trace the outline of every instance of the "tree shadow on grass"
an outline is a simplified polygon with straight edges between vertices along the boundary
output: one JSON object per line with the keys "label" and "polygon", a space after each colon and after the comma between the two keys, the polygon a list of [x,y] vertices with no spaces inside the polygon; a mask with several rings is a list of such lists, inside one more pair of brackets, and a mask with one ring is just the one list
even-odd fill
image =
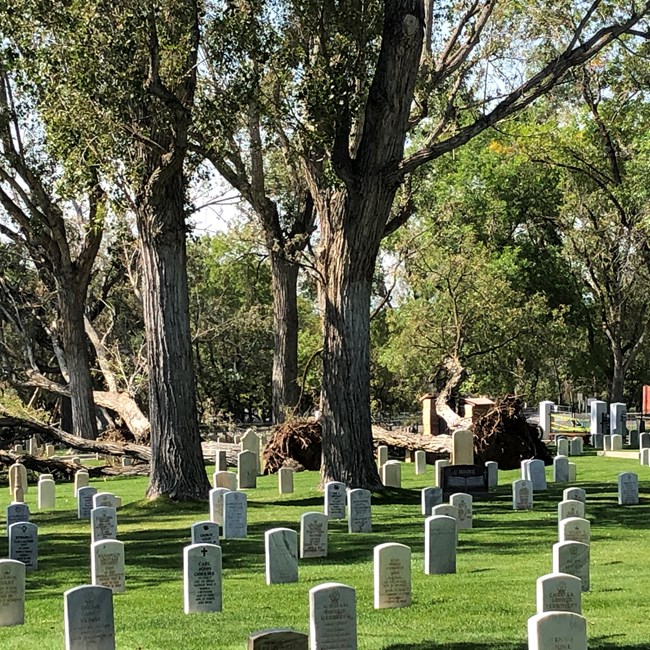
{"label": "tree shadow on grass", "polygon": [[526,650],[528,644],[524,643],[500,642],[481,643],[469,642],[447,643],[443,644],[425,642],[418,644],[393,644],[385,647],[384,650]]}
{"label": "tree shadow on grass", "polygon": [[[445,643],[426,642],[418,644],[393,644],[385,647],[383,650],[526,650],[528,647],[527,643],[502,641],[486,642],[487,643],[467,642]],[[614,635],[604,637],[590,638],[588,640],[590,650],[648,650],[648,644],[646,643],[631,645],[622,641],[617,642]]]}

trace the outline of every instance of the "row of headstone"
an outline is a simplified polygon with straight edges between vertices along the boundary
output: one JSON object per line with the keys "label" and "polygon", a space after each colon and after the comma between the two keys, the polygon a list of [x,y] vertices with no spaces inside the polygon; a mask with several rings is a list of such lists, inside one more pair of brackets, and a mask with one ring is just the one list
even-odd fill
{"label": "row of headstone", "polygon": [[605,452],[610,451],[621,451],[623,448],[623,436],[619,434],[612,435],[603,435],[603,449]]}
{"label": "row of headstone", "polygon": [[582,455],[584,443],[582,437],[577,437],[570,439],[563,437],[558,437],[556,440],[556,451],[558,456],[577,456]]}

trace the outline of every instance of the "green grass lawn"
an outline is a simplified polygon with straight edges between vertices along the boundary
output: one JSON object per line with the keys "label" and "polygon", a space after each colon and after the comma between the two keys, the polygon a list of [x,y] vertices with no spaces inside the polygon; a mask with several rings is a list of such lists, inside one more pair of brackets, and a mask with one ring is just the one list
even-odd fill
{"label": "green grass lawn", "polygon": [[[300,583],[266,586],[264,575],[264,530],[282,525],[299,530],[299,515],[310,510],[322,510],[323,495],[317,491],[318,475],[306,472],[295,475],[295,494],[278,497],[276,476],[258,478],[258,489],[248,491],[249,538],[223,541],[223,609],[222,613],[183,615],[182,551],[192,523],[207,518],[208,505],[142,501],[147,480],[139,478],[90,482],[122,497],[124,506],[118,513],[118,538],[125,543],[127,592],[114,597],[117,644],[118,650],[152,649],[243,650],[249,633],[269,627],[288,627],[308,632],[308,589],[324,581],[338,581],[356,588],[357,597],[359,648],[365,650],[525,650],[527,619],[535,613],[535,580],[551,570],[551,549],[557,538],[557,504],[566,485],[551,486],[547,493],[536,493],[534,512],[512,511],[510,482],[520,476],[518,471],[500,472],[499,488],[490,498],[474,502],[474,530],[460,532],[457,575],[425,576],[423,572],[423,518],[420,514],[419,489],[433,484],[433,468],[429,466],[427,476],[414,476],[414,464],[403,465],[403,489],[373,495],[373,534],[348,534],[345,522],[330,522],[329,558],[299,561]],[[592,522],[591,567],[591,592],[583,595],[583,614],[587,617],[590,649],[649,649],[650,640],[650,469],[630,460],[598,458],[592,455],[571,459],[578,464],[578,485],[587,491],[587,516]],[[36,486],[31,486],[27,498],[33,521],[39,525],[39,570],[27,576],[26,624],[18,627],[0,629],[0,649],[63,649],[63,591],[89,582],[89,522],[77,520],[71,484],[57,485],[57,510],[52,513],[36,513]],[[407,609],[373,610],[373,546],[389,541],[407,544],[412,548],[413,605]],[[617,506],[616,478],[621,470],[639,473],[642,504],[632,507]],[[7,488],[1,488],[0,505],[3,512],[9,501]],[[2,536],[0,554],[6,557],[8,540]]]}

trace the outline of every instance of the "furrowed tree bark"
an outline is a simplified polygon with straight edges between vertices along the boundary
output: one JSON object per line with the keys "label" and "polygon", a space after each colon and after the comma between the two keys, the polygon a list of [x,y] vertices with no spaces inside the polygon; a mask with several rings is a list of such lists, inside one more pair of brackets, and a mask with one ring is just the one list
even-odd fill
{"label": "furrowed tree bark", "polygon": [[186,261],[185,218],[184,204],[185,186],[181,164],[177,169],[161,176],[141,199],[138,214],[138,227],[141,239],[141,260],[143,272],[143,307],[146,333],[149,376],[149,403],[151,430],[151,473],[147,496],[152,499],[163,494],[177,500],[206,499],[210,488],[203,464],[196,406],[195,380],[192,360]]}
{"label": "furrowed tree bark", "polygon": [[365,109],[362,137],[354,160],[350,154],[351,123],[342,110],[332,156],[333,166],[344,186],[325,202],[318,196],[314,203],[330,207],[321,217],[321,238],[319,264],[324,337],[322,402],[323,416],[323,446],[322,481],[339,480],[349,487],[382,488],[374,459],[370,407],[370,303],[372,280],[377,255],[396,192],[401,182],[397,169],[402,157],[422,48],[424,28],[424,8],[421,0],[386,0],[381,49]]}
{"label": "furrowed tree bark", "polygon": [[281,253],[271,250],[272,287],[274,318],[274,347],[272,385],[273,391],[273,414],[275,423],[282,423],[298,403],[300,391],[298,381],[298,320],[297,291],[298,265],[286,259]]}
{"label": "furrowed tree bark", "polygon": [[72,429],[75,435],[92,440],[96,439],[98,434],[93,395],[93,389],[84,319],[84,313],[86,286],[75,286],[73,282],[75,278],[68,277],[63,281],[57,277],[57,283],[59,287],[59,306],[61,317],[61,329],[69,378],[69,390],[72,406]]}
{"label": "furrowed tree bark", "polygon": [[341,194],[338,211],[333,211],[323,223],[321,264],[328,280],[320,286],[323,311],[323,377],[322,381],[323,443],[322,481],[338,480],[350,487],[382,488],[375,462],[372,436],[370,404],[370,303],[374,266],[383,231],[383,223],[378,224],[372,215],[381,214],[388,216],[395,191],[384,186],[378,177],[363,181],[364,192],[359,188],[355,195]]}

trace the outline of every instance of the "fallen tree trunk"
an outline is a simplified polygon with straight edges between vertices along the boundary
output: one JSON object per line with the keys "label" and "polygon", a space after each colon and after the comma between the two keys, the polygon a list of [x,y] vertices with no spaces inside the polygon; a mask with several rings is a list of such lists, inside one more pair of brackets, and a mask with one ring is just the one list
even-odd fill
{"label": "fallen tree trunk", "polygon": [[139,464],[125,467],[103,466],[92,466],[88,467],[71,462],[55,458],[40,458],[24,453],[16,453],[0,450],[0,463],[8,467],[16,462],[20,462],[27,469],[42,474],[52,474],[55,480],[74,480],[75,473],[82,469],[88,471],[90,477],[95,478],[106,476],[132,476],[149,475],[149,464]]}
{"label": "fallen tree trunk", "polygon": [[448,380],[436,399],[435,405],[437,414],[445,420],[449,431],[453,431],[471,428],[471,419],[462,417],[453,410],[448,403],[452,393],[462,381],[465,375],[465,369],[457,358],[449,358],[446,362],[445,367],[450,374]]}
{"label": "fallen tree trunk", "polygon": [[[148,419],[143,413],[136,402],[128,393],[116,391],[93,391],[93,399],[97,405],[117,413],[131,433],[138,444],[143,444],[149,442],[150,430],[150,424]],[[37,372],[31,371],[28,375],[28,381],[20,382],[21,386],[39,388],[63,396],[71,396],[68,387],[52,381]]]}
{"label": "fallen tree trunk", "polygon": [[6,410],[0,407],[0,448],[10,446],[16,439],[15,429],[21,429],[26,432],[39,435],[42,439],[52,443],[60,443],[77,450],[90,453],[114,456],[129,456],[144,462],[149,463],[151,459],[151,450],[148,446],[129,443],[116,443],[100,442],[84,439],[65,432],[57,428],[26,417],[19,418],[8,414]]}
{"label": "fallen tree trunk", "polygon": [[373,426],[372,429],[374,441],[376,445],[385,445],[408,451],[413,451],[422,450],[439,458],[435,459],[445,459],[449,458],[452,447],[452,440],[450,435],[425,436],[400,430],[396,431],[389,431],[378,426]]}

